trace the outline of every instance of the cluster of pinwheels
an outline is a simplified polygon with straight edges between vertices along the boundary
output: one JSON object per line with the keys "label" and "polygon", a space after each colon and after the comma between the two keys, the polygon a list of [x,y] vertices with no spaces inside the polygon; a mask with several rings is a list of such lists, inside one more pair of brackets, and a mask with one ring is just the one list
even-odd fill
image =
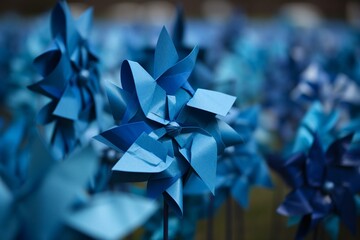
{"label": "cluster of pinwheels", "polygon": [[[118,239],[127,235],[151,216],[157,207],[155,202],[133,194],[98,191],[94,194],[93,180],[99,173],[103,163],[99,161],[98,154],[92,146],[84,144],[82,149],[75,150],[89,124],[96,119],[100,121],[99,115],[102,103],[99,79],[99,73],[97,68],[98,60],[91,49],[87,39],[91,24],[91,9],[74,22],[66,1],[59,1],[52,12],[52,21],[53,47],[35,60],[35,64],[44,79],[29,88],[52,99],[39,113],[38,122],[45,124],[54,122],[54,129],[50,130],[52,147],[48,147],[43,138],[33,127],[32,112],[25,108],[1,120],[0,175],[0,224],[2,226],[1,239],[78,239],[85,236],[97,239]],[[141,213],[133,214],[134,209],[141,209]],[[8,118],[18,119],[8,124]],[[65,160],[59,162],[59,158]]]}
{"label": "cluster of pinwheels", "polygon": [[[304,31],[289,23],[273,22],[259,26],[238,13],[227,22],[184,21],[183,9],[179,6],[171,33],[160,26],[121,24],[99,20],[92,35],[92,8],[75,20],[65,0],[59,0],[51,12],[50,29],[40,27],[40,22],[28,22],[35,30],[25,27],[13,28],[18,22],[0,20],[0,44],[6,46],[0,54],[0,77],[4,80],[0,90],[0,213],[1,239],[117,239],[125,237],[143,223],[144,239],[171,238],[195,238],[198,221],[206,219],[208,236],[218,236],[217,211],[224,211],[225,234],[229,239],[234,214],[244,224],[245,215],[241,209],[251,207],[249,195],[253,187],[271,188],[273,184],[267,167],[268,163],[291,189],[283,203],[279,191],[284,191],[280,181],[276,188],[273,199],[265,199],[266,207],[280,205],[277,212],[289,217],[291,223],[299,223],[295,239],[305,239],[312,230],[317,238],[318,229],[324,228],[332,238],[343,237],[340,222],[354,234],[358,220],[357,214],[360,204],[359,131],[360,127],[359,108],[360,54],[357,50],[360,36],[352,27],[319,26]],[[278,229],[274,207],[272,219],[275,238],[284,238]],[[150,44],[152,38],[160,33],[156,46]],[[42,79],[35,83],[35,70]],[[330,40],[324,44],[324,31]],[[41,51],[47,47],[46,51],[31,61]],[[233,209],[233,199],[240,208]],[[164,198],[163,208],[158,202]],[[246,227],[238,225],[237,231]],[[193,47],[196,41],[200,47]],[[120,82],[117,74],[120,69]]]}

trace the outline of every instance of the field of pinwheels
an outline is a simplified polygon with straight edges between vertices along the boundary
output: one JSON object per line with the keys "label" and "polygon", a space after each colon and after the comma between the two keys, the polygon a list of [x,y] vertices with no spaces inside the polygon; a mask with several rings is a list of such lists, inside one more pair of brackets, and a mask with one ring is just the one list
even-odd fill
{"label": "field of pinwheels", "polygon": [[154,24],[143,22],[106,20],[94,17],[95,8],[90,8],[79,14],[65,0],[58,0],[48,14],[30,18],[4,15],[0,20],[0,240],[139,239],[332,239],[360,239],[360,27],[343,21],[324,20],[311,26],[305,26],[280,16],[270,20],[254,20],[239,12],[223,21],[188,18],[180,4],[174,9],[171,22]]}

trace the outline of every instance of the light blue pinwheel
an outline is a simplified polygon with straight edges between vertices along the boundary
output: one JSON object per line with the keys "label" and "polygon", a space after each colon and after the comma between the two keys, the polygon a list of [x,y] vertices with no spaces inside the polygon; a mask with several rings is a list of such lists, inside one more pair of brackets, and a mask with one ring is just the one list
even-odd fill
{"label": "light blue pinwheel", "polygon": [[28,153],[29,133],[28,128],[29,130],[28,118],[27,120],[25,116],[21,116],[16,119],[6,127],[1,126],[0,129],[0,176],[7,185],[11,190],[16,189],[23,184],[24,180],[25,181],[27,169],[29,162]]}
{"label": "light blue pinwheel", "polygon": [[62,225],[68,210],[74,202],[78,195],[82,193],[92,174],[96,171],[97,161],[95,156],[92,151],[88,154],[78,153],[72,156],[71,161],[55,162],[52,155],[48,151],[40,138],[36,137],[32,141],[30,162],[27,171],[26,181],[18,188],[12,189],[6,183],[2,177],[0,179],[0,195],[2,196],[0,202],[0,224],[2,227],[1,239],[54,239]]}
{"label": "light blue pinwheel", "polygon": [[[100,193],[90,197],[79,206],[73,208],[65,218],[64,223],[74,231],[85,235],[84,239],[88,239],[89,236],[93,239],[100,239],[115,240],[124,238],[147,221],[148,218],[153,215],[158,207],[155,201],[137,195],[126,193],[114,193],[106,192],[104,193]],[[73,239],[79,239],[79,235],[78,237]]]}
{"label": "light blue pinwheel", "polygon": [[74,22],[67,4],[65,1],[59,1],[51,13],[51,29],[53,40],[52,46],[49,50],[37,57],[34,61],[35,66],[43,78],[41,81],[29,86],[31,90],[47,97],[50,98],[50,102],[40,110],[37,120],[39,124],[46,125],[50,123],[54,123],[50,138],[51,145],[60,158],[63,158],[78,146],[82,140],[82,136],[90,123],[97,119],[99,126],[101,122],[99,119],[102,108],[101,92],[99,80],[99,73],[97,67],[98,63],[98,59],[87,40],[90,32],[92,17],[92,9],[88,10]]}
{"label": "light blue pinwheel", "polygon": [[153,214],[157,207],[155,202],[146,198],[129,194],[105,192],[94,195],[88,195],[87,188],[98,167],[97,156],[91,147],[86,147],[77,152],[70,155],[68,161],[58,162],[54,161],[53,156],[48,150],[42,140],[36,135],[32,140],[30,164],[27,170],[28,174],[25,182],[19,187],[15,189],[8,185],[4,178],[0,175],[0,226],[2,226],[1,239],[27,239],[31,240],[44,239],[87,239],[91,237],[95,239],[118,239],[127,235],[144,222]]}
{"label": "light blue pinwheel", "polygon": [[217,177],[217,188],[219,192],[229,197],[229,193],[233,197],[240,206],[244,208],[248,207],[248,196],[250,191],[253,186],[259,186],[268,188],[272,188],[272,182],[265,161],[258,152],[256,140],[253,135],[256,128],[257,118],[259,111],[259,107],[252,107],[242,111],[234,110],[234,114],[230,115],[228,122],[242,137],[244,139],[244,143],[238,144],[231,148],[228,148],[222,156],[218,164]]}
{"label": "light blue pinwheel", "polygon": [[151,75],[136,62],[124,61],[121,68],[121,88],[113,83],[108,89],[108,96],[114,118],[120,124],[98,135],[96,139],[124,154],[113,168],[124,181],[147,181],[147,188],[149,196],[155,197],[162,194],[171,208],[181,215],[183,208],[183,189],[204,185],[213,193],[215,192],[217,156],[222,153],[226,147],[241,141],[241,136],[227,124],[216,117],[218,115],[226,116],[235,100],[235,97],[220,93],[199,88],[195,93],[187,81],[195,64],[197,52],[197,47],[186,57],[180,61],[175,47],[167,31],[163,27],[156,47],[154,63],[154,73]]}
{"label": "light blue pinwheel", "polygon": [[311,106],[303,118],[297,131],[295,139],[290,150],[290,153],[294,153],[302,151],[305,151],[310,148],[314,140],[315,133],[318,133],[319,137],[324,144],[328,144],[331,140],[331,131],[333,131],[339,119],[339,111],[333,110],[335,111],[328,112],[325,110],[323,105],[319,102],[315,101]]}

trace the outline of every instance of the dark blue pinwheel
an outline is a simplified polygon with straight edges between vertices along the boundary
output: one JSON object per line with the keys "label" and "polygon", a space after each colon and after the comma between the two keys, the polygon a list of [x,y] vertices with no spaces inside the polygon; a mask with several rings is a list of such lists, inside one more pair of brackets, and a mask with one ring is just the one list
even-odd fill
{"label": "dark blue pinwheel", "polygon": [[353,136],[352,134],[336,139],[325,152],[317,135],[314,140],[307,154],[302,152],[294,155],[283,163],[280,173],[288,184],[292,187],[292,190],[287,196],[285,200],[278,209],[278,213],[288,216],[296,216],[301,218],[301,219],[295,239],[302,239],[319,224],[328,217],[332,215],[337,215],[344,224],[355,234],[356,228],[356,206],[354,197],[360,190],[360,180],[359,163],[358,158],[354,158],[348,154],[348,147]]}
{"label": "dark blue pinwheel", "polygon": [[320,63],[311,63],[307,68],[301,75],[300,81],[296,87],[293,92],[293,98],[297,100],[307,100],[308,102],[321,101],[327,111],[331,111],[333,109],[338,108],[340,104],[352,106],[353,105],[359,106],[360,102],[360,98],[359,95],[360,89],[357,83],[349,78],[345,75],[340,73],[333,77],[323,69]]}
{"label": "dark blue pinwheel", "polygon": [[160,34],[155,52],[154,65],[154,73],[151,75],[136,62],[124,61],[121,68],[121,87],[114,84],[108,88],[108,96],[114,118],[119,125],[104,132],[95,138],[118,151],[125,153],[113,168],[124,181],[147,181],[148,194],[153,197],[163,194],[166,201],[178,214],[182,215],[183,203],[183,188],[205,185],[213,194],[215,189],[217,157],[226,147],[241,141],[241,136],[227,124],[215,116],[220,115],[225,116],[235,101],[234,97],[221,93],[203,89],[199,89],[195,92],[187,81],[194,67],[198,49],[194,48],[190,54],[180,61],[175,47],[167,31],[164,27]]}
{"label": "dark blue pinwheel", "polygon": [[98,119],[99,127],[101,122],[99,118],[102,106],[100,83],[99,84],[98,59],[87,39],[91,28],[92,10],[88,10],[74,22],[67,4],[65,1],[59,1],[53,10],[51,16],[51,29],[53,40],[52,46],[49,50],[37,57],[34,61],[35,66],[44,79],[28,87],[33,91],[50,98],[50,102],[42,108],[38,115],[38,123],[44,125],[54,122],[54,126],[51,131],[50,142],[55,152],[62,158],[72,151],[83,140],[82,136],[84,132],[95,119]]}

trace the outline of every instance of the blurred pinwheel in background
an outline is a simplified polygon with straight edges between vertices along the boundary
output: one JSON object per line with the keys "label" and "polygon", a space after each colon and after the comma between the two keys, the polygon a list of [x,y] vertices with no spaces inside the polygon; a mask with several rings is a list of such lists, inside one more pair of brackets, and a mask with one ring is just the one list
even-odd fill
{"label": "blurred pinwheel in background", "polygon": [[37,120],[39,124],[46,125],[50,123],[54,124],[53,129],[50,130],[50,142],[59,159],[62,159],[73,150],[83,141],[82,137],[91,122],[98,120],[98,127],[101,122],[99,118],[102,110],[102,103],[99,74],[97,67],[98,60],[89,43],[88,38],[91,26],[92,16],[92,9],[88,10],[74,22],[69,9],[65,1],[59,1],[53,10],[51,16],[51,30],[53,39],[53,43],[49,50],[37,57],[34,61],[35,66],[44,79],[28,87],[33,91],[50,98],[50,102],[43,107],[39,112]]}
{"label": "blurred pinwheel in background", "polygon": [[321,143],[316,135],[308,153],[301,152],[292,156],[283,164],[283,168],[280,172],[292,188],[292,190],[278,209],[278,213],[289,216],[296,216],[301,218],[296,237],[296,239],[302,239],[327,217],[333,214],[338,216],[345,225],[354,233],[356,229],[356,205],[354,197],[360,190],[359,182],[360,177],[359,168],[358,157],[353,158],[347,155],[347,148],[352,138],[352,134],[336,140],[324,151]]}
{"label": "blurred pinwheel in background", "polygon": [[[0,239],[40,239],[235,239],[303,239],[312,234],[315,239],[359,239],[359,234],[352,234],[360,225],[360,167],[359,163],[360,145],[360,44],[360,4],[340,0],[326,1],[326,9],[333,7],[340,21],[321,17],[336,16],[324,10],[322,14],[309,3],[285,4],[272,19],[253,19],[253,10],[264,4],[230,1],[185,1],[176,6],[172,1],[119,1],[83,2],[58,0],[50,14],[32,15],[51,8],[51,2],[34,0],[23,4],[7,1],[0,2],[0,15],[5,8],[10,12],[0,16]],[[92,3],[96,8],[94,25],[92,8],[85,11]],[[299,228],[286,228],[293,224]],[[272,168],[271,177],[267,165]]]}
{"label": "blurred pinwheel in background", "polygon": [[17,120],[10,123],[10,126],[6,126],[7,123],[3,120],[1,123],[0,148],[0,179],[11,189],[18,189],[24,182],[26,178],[29,161],[28,155],[29,147],[29,140],[31,139],[28,119],[19,117]]}
{"label": "blurred pinwheel in background", "polygon": [[244,143],[235,145],[231,148],[226,149],[220,160],[219,160],[217,172],[217,192],[216,199],[221,194],[230,194],[242,208],[247,208],[249,205],[248,197],[250,189],[254,186],[259,186],[268,188],[272,187],[272,182],[265,162],[259,154],[255,137],[254,136],[254,132],[256,128],[259,109],[258,107],[254,107],[241,111],[235,109],[233,113],[226,117],[230,125],[241,135],[244,140]]}

